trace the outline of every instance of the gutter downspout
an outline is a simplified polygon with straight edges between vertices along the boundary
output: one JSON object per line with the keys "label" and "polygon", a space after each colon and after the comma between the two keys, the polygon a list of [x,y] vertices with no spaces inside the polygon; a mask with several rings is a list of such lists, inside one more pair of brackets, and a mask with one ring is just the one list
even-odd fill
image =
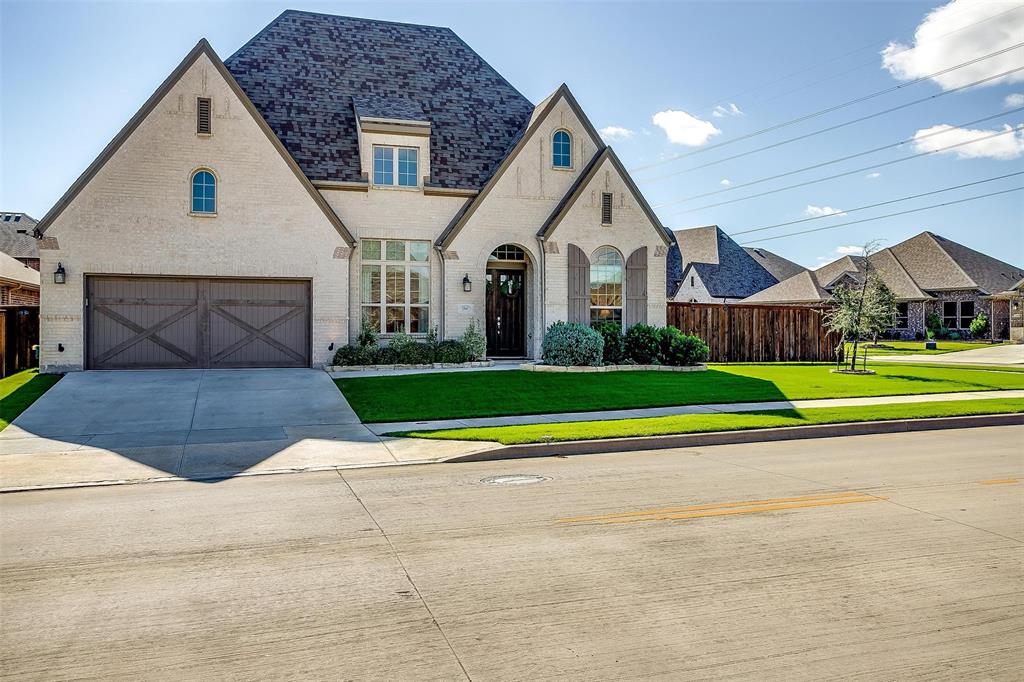
{"label": "gutter downspout", "polygon": [[537,238],[539,246],[539,266],[540,308],[538,318],[540,321],[540,327],[539,338],[534,341],[543,343],[543,337],[546,331],[547,326],[546,319],[546,260],[545,241],[543,237],[539,236]]}
{"label": "gutter downspout", "polygon": [[444,253],[441,248],[435,245],[435,248],[439,256],[441,284],[440,291],[440,308],[441,312],[438,324],[438,338],[442,340],[446,340],[445,331],[445,322],[447,314],[445,293],[446,289],[446,261],[444,257]]}

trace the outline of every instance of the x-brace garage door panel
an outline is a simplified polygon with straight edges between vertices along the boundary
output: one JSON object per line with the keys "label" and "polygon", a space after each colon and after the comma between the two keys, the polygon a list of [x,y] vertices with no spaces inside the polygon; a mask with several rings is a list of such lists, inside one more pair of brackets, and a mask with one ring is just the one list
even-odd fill
{"label": "x-brace garage door panel", "polygon": [[310,286],[308,281],[272,280],[238,280],[191,278],[89,276],[87,282],[87,366],[92,369],[267,367],[309,367]]}

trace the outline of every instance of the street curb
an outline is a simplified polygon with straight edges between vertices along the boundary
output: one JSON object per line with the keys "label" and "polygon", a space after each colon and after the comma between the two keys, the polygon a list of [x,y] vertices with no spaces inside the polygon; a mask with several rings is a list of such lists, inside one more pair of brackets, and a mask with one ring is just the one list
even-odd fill
{"label": "street curb", "polygon": [[852,436],[1011,425],[1024,425],[1024,413],[892,420],[821,425],[639,437],[558,442],[549,444],[532,444],[516,445],[445,459],[443,463],[458,463],[541,457],[593,454],[721,445]]}

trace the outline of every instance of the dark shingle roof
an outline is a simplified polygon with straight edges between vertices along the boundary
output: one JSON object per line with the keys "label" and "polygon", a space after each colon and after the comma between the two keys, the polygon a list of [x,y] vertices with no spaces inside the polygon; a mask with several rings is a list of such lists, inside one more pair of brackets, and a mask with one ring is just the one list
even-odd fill
{"label": "dark shingle roof", "polygon": [[421,106],[416,102],[407,98],[391,97],[382,97],[358,95],[352,97],[356,116],[361,119],[370,118],[415,121],[425,121],[426,119]]}
{"label": "dark shingle roof", "polygon": [[18,212],[0,212],[0,252],[15,258],[38,258],[38,242],[32,235],[37,221],[26,214]]}
{"label": "dark shingle roof", "polygon": [[775,253],[759,247],[744,247],[744,250],[756,261],[778,280],[782,281],[808,269]]}
{"label": "dark shingle roof", "polygon": [[745,298],[776,284],[778,280],[717,226],[711,226],[673,231],[676,243],[668,252],[667,273],[668,296],[673,297],[688,265],[695,270],[711,296],[718,298]]}
{"label": "dark shingle roof", "polygon": [[376,110],[394,113],[397,100],[406,100],[402,112],[417,108],[431,125],[431,186],[480,189],[527,123],[535,107],[449,29],[287,10],[224,62],[310,180],[361,181],[353,98],[371,98],[384,107]]}

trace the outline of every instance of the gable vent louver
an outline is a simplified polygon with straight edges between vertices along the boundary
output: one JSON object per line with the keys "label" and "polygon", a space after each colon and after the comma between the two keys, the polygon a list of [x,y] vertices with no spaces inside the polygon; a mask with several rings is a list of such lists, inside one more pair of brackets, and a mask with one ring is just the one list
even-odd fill
{"label": "gable vent louver", "polygon": [[601,218],[602,225],[608,225],[612,224],[612,214],[613,194],[609,193],[602,193]]}
{"label": "gable vent louver", "polygon": [[211,115],[211,100],[208,98],[197,98],[197,134],[212,134]]}

